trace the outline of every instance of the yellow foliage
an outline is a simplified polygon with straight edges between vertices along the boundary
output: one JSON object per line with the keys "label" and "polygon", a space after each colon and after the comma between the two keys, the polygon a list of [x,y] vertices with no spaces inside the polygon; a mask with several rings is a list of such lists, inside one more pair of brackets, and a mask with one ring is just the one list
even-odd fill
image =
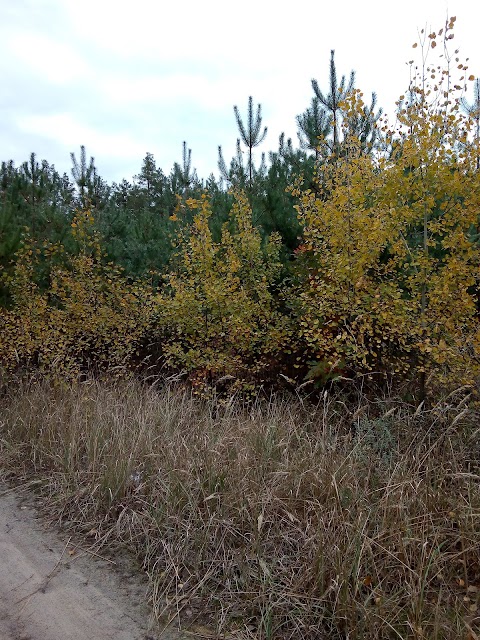
{"label": "yellow foliage", "polygon": [[162,333],[161,341],[168,364],[173,367],[180,367],[189,372],[197,371],[204,380],[211,381],[223,376],[235,378],[241,386],[249,380],[259,379],[275,366],[275,357],[286,343],[288,333],[287,320],[279,313],[272,289],[278,282],[281,268],[279,257],[280,237],[274,233],[263,247],[259,231],[252,224],[250,207],[244,194],[235,192],[235,201],[231,213],[234,231],[230,232],[228,223],[224,225],[220,243],[214,242],[209,226],[211,207],[207,198],[187,201],[188,206],[197,210],[190,233],[181,243],[177,270],[169,274],[164,292],[157,298],[158,326]]}
{"label": "yellow foliage", "polygon": [[[479,372],[478,325],[479,244],[480,174],[476,167],[479,151],[478,142],[469,139],[473,121],[460,113],[458,99],[442,100],[431,97],[431,88],[414,80],[411,89],[411,101],[399,113],[396,129],[385,125],[388,135],[385,148],[375,156],[362,154],[359,143],[350,139],[347,155],[323,167],[318,177],[318,193],[297,191],[299,217],[304,226],[304,240],[298,272],[302,275],[301,285],[291,294],[298,297],[298,317],[302,337],[316,362],[346,362],[353,370],[407,373],[413,370],[428,375],[430,381],[472,383]],[[358,98],[354,93],[345,107],[347,112],[357,108]]]}
{"label": "yellow foliage", "polygon": [[18,254],[13,273],[8,282],[13,304],[11,309],[0,309],[0,363],[8,369],[33,366],[54,377],[65,379],[76,378],[85,367],[121,372],[125,371],[148,328],[150,320],[150,295],[146,287],[128,283],[117,267],[104,264],[99,239],[91,230],[93,219],[89,211],[78,213],[72,224],[72,234],[80,244],[79,255],[68,256],[62,246],[44,246],[42,254],[52,260],[48,285],[43,291],[35,281],[34,273],[39,257],[27,240]]}

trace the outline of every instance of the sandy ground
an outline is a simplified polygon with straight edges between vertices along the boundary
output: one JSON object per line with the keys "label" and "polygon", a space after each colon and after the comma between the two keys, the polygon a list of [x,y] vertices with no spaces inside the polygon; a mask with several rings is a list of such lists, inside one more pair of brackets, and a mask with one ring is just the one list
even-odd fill
{"label": "sandy ground", "polygon": [[161,632],[151,624],[146,604],[146,584],[139,575],[123,566],[121,570],[105,559],[97,558],[76,547],[72,539],[51,530],[38,515],[31,496],[0,484],[0,640],[180,640],[181,636],[173,630]]}

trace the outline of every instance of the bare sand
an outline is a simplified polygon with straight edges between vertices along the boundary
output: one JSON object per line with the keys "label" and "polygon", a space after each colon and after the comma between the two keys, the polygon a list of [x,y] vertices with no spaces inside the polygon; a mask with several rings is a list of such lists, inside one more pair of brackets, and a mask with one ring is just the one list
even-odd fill
{"label": "bare sand", "polygon": [[150,618],[146,601],[146,582],[138,572],[126,570],[125,564],[120,568],[110,560],[98,558],[87,552],[88,542],[80,548],[65,534],[53,530],[41,517],[30,494],[0,484],[0,640],[180,640],[183,636],[173,630],[160,630]]}

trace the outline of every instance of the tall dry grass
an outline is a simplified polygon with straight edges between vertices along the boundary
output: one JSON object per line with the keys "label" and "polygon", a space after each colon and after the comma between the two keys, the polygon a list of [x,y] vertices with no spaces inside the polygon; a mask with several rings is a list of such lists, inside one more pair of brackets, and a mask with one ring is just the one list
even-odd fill
{"label": "tall dry grass", "polygon": [[139,557],[150,578],[152,607],[163,620],[176,618],[184,625],[206,624],[216,634],[240,638],[380,639],[387,638],[477,639],[480,635],[480,448],[477,407],[463,389],[427,411],[388,398],[371,402],[358,393],[347,398],[326,393],[315,406],[295,398],[278,398],[247,405],[235,400],[202,402],[183,390],[168,387],[157,389],[136,383],[103,383],[91,381],[62,389],[37,381],[4,388],[0,402],[1,428],[0,459],[5,475],[35,481],[54,519],[84,532],[97,546],[123,543]]}

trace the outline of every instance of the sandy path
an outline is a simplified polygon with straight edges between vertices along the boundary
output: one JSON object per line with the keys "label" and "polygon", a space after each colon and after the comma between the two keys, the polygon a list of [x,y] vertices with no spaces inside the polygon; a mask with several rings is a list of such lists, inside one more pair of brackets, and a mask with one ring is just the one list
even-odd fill
{"label": "sandy path", "polygon": [[72,554],[73,544],[67,545],[69,538],[50,531],[38,516],[31,499],[22,499],[22,494],[0,485],[0,640],[155,640],[179,640],[180,636],[174,632],[157,633],[151,627],[145,601],[146,586],[139,577],[122,569],[122,574],[105,560],[99,560],[78,550]]}

